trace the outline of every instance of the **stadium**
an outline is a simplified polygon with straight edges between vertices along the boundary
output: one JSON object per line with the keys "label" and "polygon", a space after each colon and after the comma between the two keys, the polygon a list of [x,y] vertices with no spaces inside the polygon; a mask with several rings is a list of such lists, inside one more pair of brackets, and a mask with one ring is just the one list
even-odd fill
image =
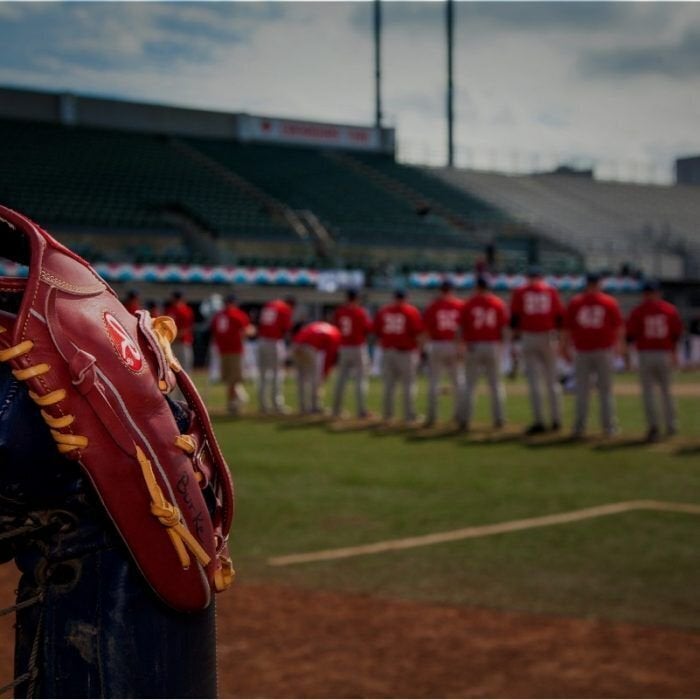
{"label": "stadium", "polygon": [[[700,570],[696,548],[700,525],[700,234],[700,155],[679,152],[672,184],[649,184],[599,179],[592,170],[561,163],[550,169],[515,174],[486,169],[407,163],[397,152],[401,129],[380,125],[338,123],[4,86],[0,90],[0,203],[29,217],[89,263],[123,300],[131,293],[159,308],[176,289],[195,311],[193,377],[208,408],[236,486],[237,513],[230,539],[238,583],[217,599],[219,690],[222,697],[693,697],[700,685]],[[294,296],[294,326],[327,319],[354,289],[372,317],[402,289],[414,306],[424,310],[446,280],[466,299],[482,277],[506,304],[534,268],[568,301],[584,288],[589,271],[601,274],[603,290],[617,299],[625,317],[642,300],[645,280],[658,280],[663,297],[676,306],[684,323],[675,358],[674,393],[679,419],[676,435],[649,445],[636,365],[618,366],[613,388],[622,432],[609,440],[597,434],[597,405],[588,438],[571,443],[564,435],[525,436],[531,413],[521,359],[514,344],[504,356],[507,419],[502,429],[492,427],[485,388],[478,388],[472,429],[467,433],[452,429],[450,386],[441,385],[436,425],[349,419],[346,399],[343,416],[297,414],[296,369],[290,357],[283,389],[291,415],[264,415],[256,405],[256,337],[246,340],[245,383],[252,400],[232,416],[212,349],[211,320],[231,292],[256,326],[268,301]],[[3,616],[0,686],[13,677],[12,620]],[[11,562],[1,565],[0,607],[11,607],[19,574]],[[376,361],[367,397],[372,417],[381,415],[382,376]],[[418,371],[418,414],[426,413],[426,366]],[[575,400],[564,391],[563,425],[572,426]],[[19,263],[0,259],[2,276],[26,275]],[[327,409],[335,376],[331,374],[324,390]]]}

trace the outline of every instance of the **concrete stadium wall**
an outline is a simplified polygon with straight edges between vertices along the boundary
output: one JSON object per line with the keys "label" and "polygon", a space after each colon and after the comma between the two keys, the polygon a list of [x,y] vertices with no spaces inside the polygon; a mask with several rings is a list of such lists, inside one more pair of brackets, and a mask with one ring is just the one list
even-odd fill
{"label": "concrete stadium wall", "polygon": [[186,136],[200,136],[204,135],[216,138],[233,138],[236,133],[236,115],[231,114],[145,104],[81,97],[76,99],[77,106],[76,123],[83,126],[113,128],[143,132],[170,133]]}
{"label": "concrete stadium wall", "polygon": [[45,93],[5,88],[0,88],[0,116],[5,118],[44,121],[63,124],[157,133],[169,133],[187,136],[208,136],[218,138],[233,138],[236,133],[237,118],[235,114],[115,100],[80,96],[69,94]]}
{"label": "concrete stadium wall", "polygon": [[[223,112],[78,95],[67,93],[54,93],[4,87],[0,89],[0,117],[36,121],[46,121],[66,125],[116,129],[181,136],[204,137],[339,148],[357,148],[394,154],[395,129],[383,128],[378,132],[375,127],[320,123],[304,120],[292,120],[237,113]],[[338,135],[332,139],[314,139],[313,133],[330,131]],[[356,142],[359,137],[367,138],[367,144]],[[260,134],[250,129],[255,125],[261,128]],[[263,134],[263,125],[273,130]],[[293,134],[286,134],[285,128]],[[273,129],[279,129],[279,135]]]}
{"label": "concrete stadium wall", "polygon": [[5,88],[0,88],[0,116],[11,119],[30,119],[41,121],[57,122],[60,118],[59,101],[56,94],[41,93]]}

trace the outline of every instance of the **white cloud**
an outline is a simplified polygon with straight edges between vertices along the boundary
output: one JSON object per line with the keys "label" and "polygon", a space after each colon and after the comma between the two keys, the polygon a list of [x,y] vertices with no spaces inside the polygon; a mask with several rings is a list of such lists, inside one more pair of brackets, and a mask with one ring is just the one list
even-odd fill
{"label": "white cloud", "polygon": [[[370,123],[374,116],[371,3],[0,3],[0,15],[8,32],[42,30],[41,39],[23,61],[6,41],[0,43],[0,82],[101,94],[212,109],[252,112],[337,121]],[[656,51],[656,47],[679,43],[691,28],[700,26],[700,3],[578,3],[569,10],[566,3],[467,3],[459,6],[456,33],[456,135],[459,146],[476,154],[503,153],[580,154],[609,159],[666,159],[699,148],[700,78],[695,73],[677,81],[649,75],[629,80],[606,74],[589,75],[581,70],[583,57],[613,49]],[[399,127],[399,140],[423,158],[445,157],[445,64],[444,13],[441,5],[386,6],[383,41],[384,115]]]}

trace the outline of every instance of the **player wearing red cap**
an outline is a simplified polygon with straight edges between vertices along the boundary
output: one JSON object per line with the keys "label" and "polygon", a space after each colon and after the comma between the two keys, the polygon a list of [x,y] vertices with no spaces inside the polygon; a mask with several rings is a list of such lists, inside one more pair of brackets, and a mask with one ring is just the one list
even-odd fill
{"label": "player wearing red cap", "polygon": [[217,312],[212,319],[210,326],[213,342],[218,350],[221,360],[221,371],[222,379],[227,387],[227,395],[228,411],[233,415],[237,415],[242,404],[248,402],[248,396],[243,385],[242,357],[243,351],[243,337],[253,330],[248,314],[237,306],[235,295],[227,296],[224,308]]}
{"label": "player wearing red cap", "polygon": [[282,388],[282,384],[284,376],[285,346],[285,339],[292,326],[292,320],[295,298],[290,296],[283,300],[279,299],[271,301],[264,305],[260,313],[258,324],[258,360],[259,376],[258,395],[260,411],[264,413],[269,413],[271,409],[278,413],[286,413]]}
{"label": "player wearing red cap", "polygon": [[394,395],[397,383],[401,384],[403,391],[403,415],[406,422],[416,421],[415,402],[415,382],[418,359],[418,339],[423,329],[421,315],[416,307],[406,302],[406,293],[402,290],[397,290],[394,294],[394,301],[382,307],[378,312],[374,321],[374,330],[382,349],[383,404],[382,413],[384,421],[392,420],[394,411]]}
{"label": "player wearing red cap", "polygon": [[349,376],[354,375],[356,387],[356,396],[357,414],[360,419],[368,415],[366,403],[367,399],[368,384],[369,358],[367,347],[367,337],[372,329],[372,322],[368,312],[357,302],[358,294],[355,289],[347,290],[346,303],[337,308],[333,317],[333,323],[341,332],[341,346],[339,352],[338,373],[333,400],[333,416],[338,418],[341,414],[344,390]]}
{"label": "player wearing red cap", "polygon": [[297,370],[299,405],[300,413],[305,414],[322,412],[321,399],[321,389],[323,381],[337,361],[339,348],[341,343],[341,332],[337,327],[329,323],[319,321],[306,324],[293,336],[292,355]]}
{"label": "player wearing red cap", "polygon": [[426,426],[432,426],[437,418],[438,391],[440,378],[443,373],[447,374],[453,389],[454,401],[454,418],[459,422],[459,406],[463,392],[464,376],[462,364],[460,360],[458,335],[461,311],[464,303],[454,295],[452,282],[444,281],[440,288],[440,294],[423,312],[423,322],[429,342],[427,349],[428,359],[428,398]]}
{"label": "player wearing red cap", "polygon": [[490,291],[488,281],[484,278],[477,278],[475,291],[462,308],[460,319],[462,336],[468,347],[466,362],[466,377],[464,399],[460,404],[458,421],[462,429],[468,430],[473,413],[475,390],[479,375],[483,371],[486,375],[490,391],[493,426],[500,429],[505,423],[505,390],[501,376],[502,341],[509,319],[508,307],[502,300]]}
{"label": "player wearing red cap", "polygon": [[586,428],[590,390],[593,377],[597,378],[597,387],[600,395],[601,421],[605,435],[609,437],[617,433],[613,391],[613,369],[614,353],[621,343],[624,324],[618,303],[613,297],[602,292],[599,274],[588,274],[585,291],[577,295],[569,302],[565,315],[564,354],[570,356],[570,345],[576,350],[574,361],[576,388],[576,401],[573,437],[583,437]]}
{"label": "player wearing red cap", "polygon": [[529,272],[527,284],[513,292],[511,303],[511,327],[516,335],[521,336],[526,378],[528,382],[530,402],[534,420],[532,425],[526,430],[526,434],[533,435],[546,431],[543,405],[542,384],[549,399],[551,421],[550,425],[553,430],[559,430],[562,421],[561,406],[561,388],[557,375],[557,355],[555,345],[555,333],[563,326],[564,308],[558,292],[545,281],[539,268],[532,267]]}
{"label": "player wearing red cap", "polygon": [[657,386],[661,396],[661,402],[667,436],[677,432],[676,412],[671,390],[671,379],[674,355],[678,341],[682,335],[683,325],[677,308],[672,304],[661,299],[658,284],[654,281],[647,281],[643,287],[644,297],[642,302],[631,311],[627,323],[627,337],[629,342],[635,344],[639,357],[639,374],[648,429],[647,438],[649,442],[656,442],[660,436],[660,426],[654,391]]}

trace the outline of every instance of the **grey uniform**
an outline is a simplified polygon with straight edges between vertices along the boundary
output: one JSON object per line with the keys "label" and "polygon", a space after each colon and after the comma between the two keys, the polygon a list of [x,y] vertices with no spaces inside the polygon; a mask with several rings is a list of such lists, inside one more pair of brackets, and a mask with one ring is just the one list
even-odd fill
{"label": "grey uniform", "polygon": [[464,371],[460,359],[458,342],[454,340],[432,340],[427,348],[428,358],[428,407],[426,421],[432,424],[437,418],[437,408],[440,378],[443,374],[447,375],[452,386],[455,399],[455,417],[458,421],[460,416],[459,407],[464,388]]}
{"label": "grey uniform", "polygon": [[459,408],[459,422],[469,427],[473,414],[475,390],[481,371],[485,374],[490,390],[493,425],[501,426],[505,421],[505,388],[502,380],[501,369],[502,342],[470,342],[466,360],[466,375],[464,399]]}
{"label": "grey uniform", "polygon": [[401,350],[390,348],[384,348],[382,358],[382,374],[384,383],[383,398],[383,418],[387,420],[392,419],[394,412],[394,397],[396,385],[400,384],[402,388],[403,404],[403,415],[405,422],[416,420],[415,403],[415,383],[418,360],[418,352],[414,350]]}
{"label": "grey uniform", "polygon": [[646,418],[649,428],[658,430],[660,426],[659,416],[655,394],[655,386],[659,389],[661,397],[661,405],[665,428],[670,433],[675,433],[677,429],[676,409],[671,392],[672,362],[672,352],[667,350],[639,350],[639,372]]}
{"label": "grey uniform", "polygon": [[403,416],[405,421],[410,422],[416,420],[415,401],[416,388],[415,383],[419,356],[417,339],[423,328],[421,316],[417,308],[404,302],[402,295],[397,294],[395,303],[380,308],[375,320],[375,330],[383,349],[382,357],[383,397],[382,413],[384,420],[391,420],[394,412],[394,395],[397,384],[401,384],[403,396]]}
{"label": "grey uniform", "polygon": [[259,338],[258,343],[258,361],[259,375],[258,394],[260,410],[267,413],[272,409],[281,412],[284,408],[284,400],[282,390],[284,375],[285,346],[284,341],[264,338]]}
{"label": "grey uniform", "polygon": [[600,291],[598,276],[592,276],[586,290],[572,299],[566,311],[567,327],[576,350],[574,363],[576,403],[573,432],[576,437],[584,434],[586,428],[590,391],[595,377],[600,400],[600,419],[605,436],[613,436],[617,431],[613,390],[614,352],[617,337],[624,324],[617,301],[612,297]]}
{"label": "grey uniform", "polygon": [[657,434],[662,426],[655,394],[656,387],[660,394],[663,424],[668,434],[674,434],[677,430],[676,409],[671,391],[673,361],[677,344],[683,332],[683,323],[675,306],[658,298],[658,284],[651,281],[645,285],[645,299],[631,313],[627,323],[628,334],[635,342],[638,352],[639,373],[645,414],[649,431],[653,435]]}
{"label": "grey uniform", "polygon": [[557,375],[557,359],[554,344],[554,340],[551,332],[522,332],[522,349],[526,376],[528,384],[530,401],[535,423],[544,425],[543,387],[549,401],[552,423],[560,425],[562,420],[561,409],[561,388]]}
{"label": "grey uniform", "polygon": [[602,427],[606,435],[613,435],[617,429],[613,391],[613,366],[614,356],[612,348],[587,351],[577,351],[574,362],[576,386],[576,396],[574,430],[574,434],[581,435],[585,432],[588,414],[589,398],[593,378],[595,377],[600,399],[600,415]]}
{"label": "grey uniform", "polygon": [[367,402],[369,363],[368,347],[364,344],[354,346],[344,346],[339,349],[338,366],[338,375],[334,391],[333,406],[333,415],[337,417],[341,414],[343,396],[346,384],[349,378],[355,376],[357,414],[359,418],[367,415]]}
{"label": "grey uniform", "polygon": [[296,367],[298,388],[299,406],[300,413],[316,413],[321,411],[320,395],[322,382],[323,368],[326,353],[306,344],[295,344],[292,349],[292,356]]}

